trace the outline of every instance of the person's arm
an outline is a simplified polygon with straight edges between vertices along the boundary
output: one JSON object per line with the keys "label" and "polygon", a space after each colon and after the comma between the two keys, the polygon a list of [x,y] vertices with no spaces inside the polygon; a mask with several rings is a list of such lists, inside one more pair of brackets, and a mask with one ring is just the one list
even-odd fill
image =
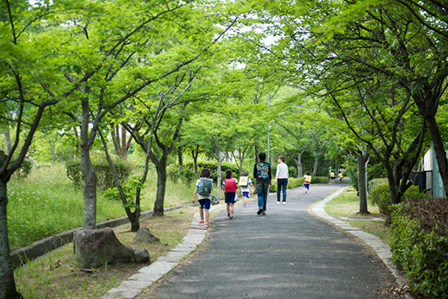
{"label": "person's arm", "polygon": [[193,203],[195,203],[195,198],[197,194],[197,190],[196,187],[193,195],[192,202]]}
{"label": "person's arm", "polygon": [[274,184],[278,183],[277,182],[278,177],[281,166],[280,165],[282,164],[278,164],[277,166],[275,178]]}
{"label": "person's arm", "polygon": [[268,169],[269,184],[271,185],[272,184],[271,180],[272,182],[271,166],[269,162],[268,166],[269,164]]}
{"label": "person's arm", "polygon": [[192,203],[195,203],[195,199],[197,194],[198,188],[198,181],[195,187],[195,189],[192,200]]}

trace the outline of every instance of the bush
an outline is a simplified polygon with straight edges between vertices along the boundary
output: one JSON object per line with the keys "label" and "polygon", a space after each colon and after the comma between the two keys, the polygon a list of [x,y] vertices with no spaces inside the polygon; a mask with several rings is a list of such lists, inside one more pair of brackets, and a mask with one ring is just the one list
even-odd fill
{"label": "bush", "polygon": [[[391,216],[392,212],[392,206],[390,200],[390,193],[389,186],[384,184],[384,180],[372,180],[375,181],[372,185],[373,186],[377,185],[377,187],[373,188],[370,194],[370,199],[374,205],[378,206],[380,213],[381,213],[387,216]],[[403,200],[407,198],[428,198],[429,195],[419,192],[418,187],[412,186],[403,194]]]}
{"label": "bush", "polygon": [[34,166],[32,161],[25,159],[24,160],[18,169],[15,173],[16,177],[19,179],[24,179],[28,177],[33,167]]}
{"label": "bush", "polygon": [[391,227],[392,235],[391,250],[393,255],[393,259],[399,268],[403,269],[410,280],[410,286],[413,291],[432,298],[445,298],[448,292],[448,207],[446,199],[439,198],[435,199],[421,198],[408,198],[393,211]]}
{"label": "bush", "polygon": [[[97,160],[92,162],[93,166],[95,170],[97,178],[97,187],[101,190],[106,190],[115,186],[112,172],[110,166],[106,160]],[[74,185],[80,188],[82,187],[82,180],[81,169],[79,160],[71,160],[66,163],[66,173],[68,178],[72,181]],[[118,173],[120,184],[123,184],[128,178],[131,172],[132,168],[126,161],[121,160],[117,160],[113,162]]]}
{"label": "bush", "polygon": [[[303,184],[303,178],[289,178],[288,181],[287,189],[290,189],[302,186]],[[320,183],[328,183],[328,178],[326,177],[312,177],[312,184],[315,183],[315,184]],[[272,192],[276,192],[277,190],[277,186],[278,185],[274,184],[270,186],[269,191]]]}
{"label": "bush", "polygon": [[[184,182],[188,184],[195,180],[199,178],[199,174],[204,167],[210,169],[211,174],[210,178],[212,178],[216,184],[217,180],[217,161],[198,161],[198,174],[195,173],[194,169],[194,165],[193,161],[189,161],[184,164],[182,170],[176,165],[170,165],[167,170],[168,170],[168,175],[171,180],[175,182],[180,178]],[[231,169],[234,177],[238,179],[239,177],[239,167],[236,165],[229,162],[222,162],[221,168],[221,172],[222,178],[225,178],[225,169]],[[249,172],[249,176],[251,176],[252,172],[251,170],[242,170]]]}
{"label": "bush", "polygon": [[387,185],[378,185],[377,187],[370,191],[370,199],[373,204],[374,205],[378,206],[380,213],[381,213],[385,215],[390,215],[391,213],[390,193],[389,186]]}
{"label": "bush", "polygon": [[367,185],[368,191],[370,193],[379,186],[384,185],[388,186],[388,182],[386,178],[376,178],[378,179],[373,179],[369,181]]}

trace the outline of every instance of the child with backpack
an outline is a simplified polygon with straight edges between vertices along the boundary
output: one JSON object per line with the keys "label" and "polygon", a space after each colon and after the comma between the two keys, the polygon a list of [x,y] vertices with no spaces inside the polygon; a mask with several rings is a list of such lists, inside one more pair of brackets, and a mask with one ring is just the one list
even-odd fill
{"label": "child with backpack", "polygon": [[311,177],[309,172],[306,172],[306,174],[303,179],[303,185],[305,188],[305,194],[309,193],[309,187],[312,177]]}
{"label": "child with backpack", "polygon": [[199,212],[201,219],[198,224],[204,224],[207,228],[209,224],[209,212],[211,201],[211,193],[213,189],[213,180],[209,178],[210,176],[210,169],[204,168],[201,173],[200,178],[197,182],[195,191],[193,195],[192,203],[194,203],[196,195],[198,195],[198,201],[200,205]]}
{"label": "child with backpack", "polygon": [[231,169],[226,169],[225,173],[226,177],[223,183],[224,187],[225,195],[225,202],[227,205],[227,211],[229,219],[233,219],[234,215],[234,208],[237,186],[238,188],[238,181],[234,178],[232,178],[232,173]]}
{"label": "child with backpack", "polygon": [[249,174],[248,172],[244,172],[242,177],[240,177],[239,184],[243,198],[243,206],[246,207],[247,205],[247,199],[249,198],[250,194],[250,187],[248,186],[253,186],[251,187],[255,188],[250,178],[249,179]]}

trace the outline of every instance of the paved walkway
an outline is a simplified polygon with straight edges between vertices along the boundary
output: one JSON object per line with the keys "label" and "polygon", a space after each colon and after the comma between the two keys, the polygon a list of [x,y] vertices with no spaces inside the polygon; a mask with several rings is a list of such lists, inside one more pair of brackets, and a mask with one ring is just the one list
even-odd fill
{"label": "paved walkway", "polygon": [[[205,249],[188,263],[183,264],[150,289],[136,296],[141,292],[174,268],[180,260],[191,252],[204,238],[205,230],[195,226],[181,244],[167,256],[144,268],[120,286],[108,292],[103,298],[184,298],[333,298],[389,298],[383,292],[395,283],[395,278],[376,253],[358,239],[345,233],[336,227],[311,215],[308,211],[312,204],[326,198],[342,187],[336,185],[311,185],[311,194],[303,194],[303,188],[288,191],[288,200],[286,205],[277,205],[273,194],[269,198],[266,217],[256,215],[257,205],[256,201],[249,202],[248,207],[237,206],[234,220],[228,220],[224,211],[214,218],[209,229]],[[314,211],[318,216],[331,220],[323,211],[323,204],[315,206]],[[336,224],[349,231],[360,232],[346,223],[333,218]],[[381,242],[371,237],[373,245]],[[372,236],[359,234],[359,238]]]}

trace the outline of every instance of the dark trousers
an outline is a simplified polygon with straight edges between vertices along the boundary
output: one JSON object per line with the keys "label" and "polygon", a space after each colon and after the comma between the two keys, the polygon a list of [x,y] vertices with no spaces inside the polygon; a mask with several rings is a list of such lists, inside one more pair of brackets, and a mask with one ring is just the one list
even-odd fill
{"label": "dark trousers", "polygon": [[281,190],[283,187],[283,202],[286,202],[286,192],[288,181],[287,177],[286,179],[277,179],[277,201],[280,202],[281,196]]}

